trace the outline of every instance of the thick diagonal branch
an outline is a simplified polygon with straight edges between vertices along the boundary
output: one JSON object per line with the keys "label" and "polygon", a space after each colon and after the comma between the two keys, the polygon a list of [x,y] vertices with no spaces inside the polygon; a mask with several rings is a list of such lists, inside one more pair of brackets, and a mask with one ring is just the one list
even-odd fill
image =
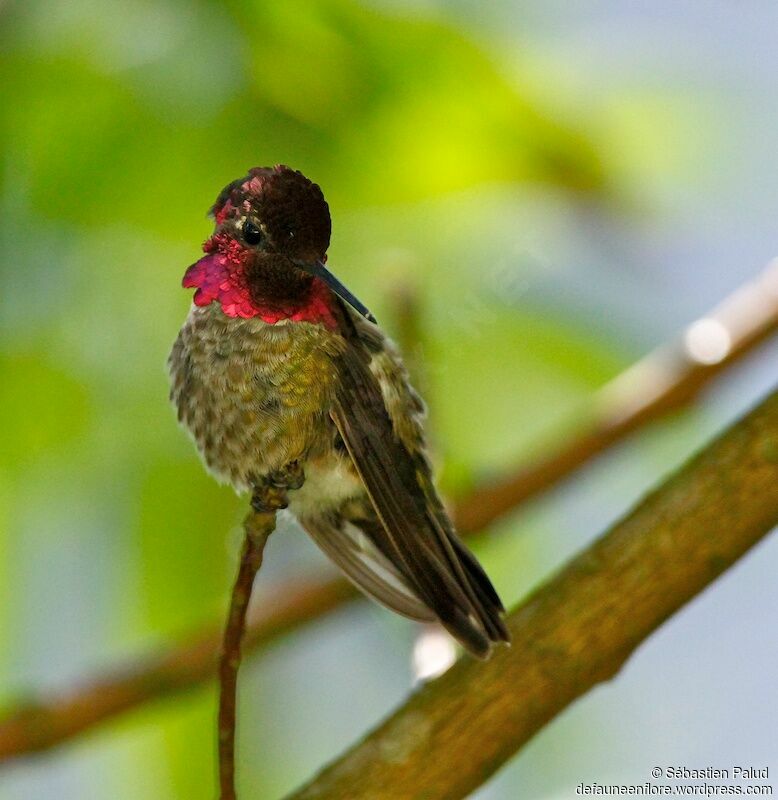
{"label": "thick diagonal branch", "polygon": [[483,664],[467,658],[409,700],[397,713],[289,800],[368,799],[457,800],[476,789],[565,707],[598,683],[614,676],[633,651],[661,624],[735,562],[778,523],[778,391],[658,489],[512,613],[508,621],[514,643]]}

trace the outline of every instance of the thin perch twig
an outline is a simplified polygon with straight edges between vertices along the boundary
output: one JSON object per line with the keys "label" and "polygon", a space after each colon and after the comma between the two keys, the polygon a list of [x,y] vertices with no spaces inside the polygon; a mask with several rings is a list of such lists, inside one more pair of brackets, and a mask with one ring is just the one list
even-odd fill
{"label": "thin perch twig", "polygon": [[778,523],[778,391],[646,499],[509,615],[508,623],[514,642],[484,664],[465,657],[441,678],[427,685],[373,732],[288,800],[366,799],[453,800],[465,797],[481,785],[558,713],[598,683],[613,678],[633,651],[662,623],[731,566]]}
{"label": "thin perch twig", "polygon": [[[557,450],[471,492],[455,504],[455,515],[460,531],[473,535],[506,511],[552,487],[614,443],[622,440],[632,431],[693,400],[723,370],[741,360],[778,328],[778,267],[772,265],[757,278],[740,288],[716,309],[689,327],[678,342],[662,347],[630,368],[596,394],[592,405],[597,410],[591,423]],[[56,746],[110,718],[145,703],[190,688],[212,678],[220,641],[219,628],[210,626],[176,644],[85,681],[82,686],[31,702],[28,695],[0,718],[0,762]],[[332,610],[358,594],[345,580],[314,580],[288,584],[272,594],[272,600],[249,613],[244,651],[256,649]],[[709,364],[690,358],[687,345],[688,333],[701,324],[729,338],[729,349],[717,363]]]}
{"label": "thin perch twig", "polygon": [[[42,697],[36,702],[26,701],[8,714],[0,724],[0,762],[25,753],[37,753],[78,736],[103,721],[154,700],[195,688],[215,677],[222,640],[222,625],[211,625],[187,639],[156,654],[135,660],[75,690],[51,697]],[[243,647],[244,654],[257,649],[341,606],[358,594],[349,582],[321,578],[312,578],[305,580],[285,582],[283,586],[268,592],[261,606],[252,605],[249,609]]]}
{"label": "thin perch twig", "polygon": [[244,541],[237,575],[232,593],[227,622],[225,629],[219,667],[220,693],[219,697],[218,730],[220,800],[235,800],[235,753],[237,681],[241,657],[241,646],[245,629],[246,614],[255,577],[262,564],[264,549],[269,537],[275,529],[276,512],[264,513],[251,512],[244,521]]}

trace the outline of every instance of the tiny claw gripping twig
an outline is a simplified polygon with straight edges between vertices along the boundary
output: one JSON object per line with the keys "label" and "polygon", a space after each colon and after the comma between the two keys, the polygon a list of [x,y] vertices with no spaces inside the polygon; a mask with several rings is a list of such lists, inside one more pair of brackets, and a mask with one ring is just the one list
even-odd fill
{"label": "tiny claw gripping twig", "polygon": [[252,511],[244,519],[244,541],[237,575],[232,593],[227,623],[225,628],[219,666],[220,688],[218,722],[218,744],[220,800],[236,800],[235,781],[235,748],[237,680],[241,657],[241,645],[245,628],[246,614],[255,577],[261,566],[266,543],[275,528],[277,510],[286,506],[285,495],[276,487],[268,486],[255,491],[252,501]]}

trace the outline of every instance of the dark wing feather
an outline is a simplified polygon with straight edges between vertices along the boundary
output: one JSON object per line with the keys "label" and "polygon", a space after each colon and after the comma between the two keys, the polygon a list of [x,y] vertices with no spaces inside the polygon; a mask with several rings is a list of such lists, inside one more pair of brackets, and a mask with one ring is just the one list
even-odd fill
{"label": "dark wing feather", "polygon": [[339,377],[332,417],[369,495],[386,536],[374,537],[374,544],[387,557],[421,601],[434,613],[445,627],[473,654],[484,657],[490,652],[492,642],[509,639],[500,615],[502,606],[493,587],[473,556],[458,539],[434,489],[428,463],[421,449],[402,441],[386,406],[379,382],[370,368],[371,350],[356,337],[352,337],[346,350],[337,360]]}
{"label": "dark wing feather", "polygon": [[366,536],[365,531],[369,528],[373,534],[380,534],[381,524],[377,520],[349,519],[339,513],[302,519],[301,523],[316,544],[320,547],[357,587],[373,599],[399,614],[418,621],[430,622],[438,619],[419,598],[388,557],[384,555],[374,542],[375,536]]}

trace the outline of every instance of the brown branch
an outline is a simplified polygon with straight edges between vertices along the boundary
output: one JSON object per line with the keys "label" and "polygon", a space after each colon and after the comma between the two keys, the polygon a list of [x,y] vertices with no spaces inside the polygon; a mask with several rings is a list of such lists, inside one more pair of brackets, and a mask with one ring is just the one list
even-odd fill
{"label": "brown branch", "polygon": [[[45,697],[36,702],[24,701],[0,722],[0,762],[25,754],[43,751],[77,736],[106,720],[151,701],[194,688],[215,677],[222,638],[221,626],[215,625],[179,643],[167,647],[161,653],[138,660],[76,688],[71,692]],[[253,605],[249,612],[243,648],[245,653],[261,647],[342,605],[357,594],[350,584],[340,581],[311,579],[298,582],[287,582],[281,587],[266,592],[261,606]]]}
{"label": "brown branch", "polygon": [[265,546],[276,525],[276,512],[266,513],[250,512],[244,522],[244,541],[237,575],[232,593],[219,663],[219,679],[220,685],[218,723],[218,751],[220,800],[236,800],[235,783],[235,752],[237,685],[238,673],[241,660],[241,647],[245,629],[246,615],[256,575],[261,566]]}
{"label": "brown branch", "polygon": [[595,397],[591,422],[578,434],[548,454],[509,474],[482,484],[457,502],[455,514],[459,529],[466,534],[480,530],[528,499],[546,490],[635,430],[689,404],[716,375],[741,358],[778,329],[778,259],[752,281],[746,283],[708,314],[690,325],[678,339],[656,350],[622,373],[599,391]]}
{"label": "brown branch", "polygon": [[[526,499],[548,489],[634,429],[693,399],[720,371],[744,357],[778,327],[778,269],[773,265],[755,280],[745,285],[706,318],[722,323],[731,339],[729,352],[717,363],[706,365],[690,359],[682,344],[665,346],[623,373],[596,395],[594,405],[598,411],[591,426],[555,452],[470,493],[456,504],[455,516],[461,532],[473,534]],[[110,718],[149,701],[197,686],[213,678],[220,639],[219,628],[210,627],[158,653],[98,676],[73,690],[31,702],[26,697],[0,719],[0,761],[51,748]],[[342,580],[293,582],[268,595],[273,598],[249,613],[244,651],[259,649],[282,635],[320,617],[357,595],[350,585]]]}
{"label": "brown branch", "polygon": [[465,657],[439,680],[427,685],[383,724],[289,800],[340,798],[455,800],[473,792],[564,708],[598,683],[614,677],[631,653],[660,625],[735,562],[778,523],[778,391],[669,480],[509,615],[513,643],[484,664]]}

